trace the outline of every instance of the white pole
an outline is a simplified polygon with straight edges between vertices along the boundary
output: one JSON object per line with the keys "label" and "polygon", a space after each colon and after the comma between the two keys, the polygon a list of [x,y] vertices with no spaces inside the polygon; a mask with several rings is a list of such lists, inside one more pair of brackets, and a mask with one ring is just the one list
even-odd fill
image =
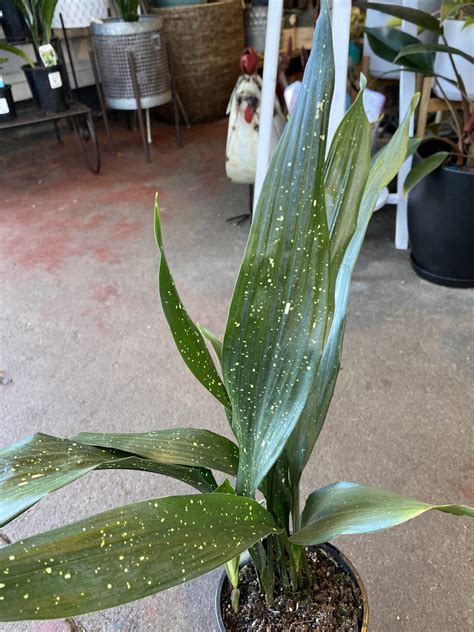
{"label": "white pole", "polygon": [[330,144],[336,130],[345,113],[346,105],[348,60],[349,52],[350,26],[351,12],[351,0],[333,0],[332,5],[332,27],[335,69],[335,82],[328,131],[328,141],[327,148],[329,149]]}
{"label": "white pole", "polygon": [[[398,199],[396,219],[395,245],[397,249],[407,249],[409,239],[408,235],[407,214],[407,210],[408,202],[406,197],[403,193],[403,185],[407,175],[411,168],[413,158],[409,158],[402,166],[397,177],[397,189]],[[399,97],[399,123],[407,112],[411,98],[415,94],[416,84],[415,73],[403,71],[400,72]],[[416,36],[416,25],[402,21],[402,30],[408,33]],[[416,8],[416,0],[403,0],[402,5],[407,7]],[[414,119],[413,115],[410,122],[409,134],[413,137],[414,127]]]}
{"label": "white pole", "polygon": [[266,32],[263,75],[261,104],[260,110],[259,133],[257,151],[257,161],[254,194],[254,209],[255,209],[271,157],[271,139],[273,120],[275,93],[278,68],[279,50],[283,4],[283,0],[270,0],[268,6],[268,14]]}

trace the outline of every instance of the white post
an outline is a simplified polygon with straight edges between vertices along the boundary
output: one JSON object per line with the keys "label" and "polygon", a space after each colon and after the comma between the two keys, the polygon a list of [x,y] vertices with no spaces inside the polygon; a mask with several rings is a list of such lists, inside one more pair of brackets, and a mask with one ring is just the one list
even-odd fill
{"label": "white post", "polygon": [[328,132],[328,141],[327,148],[329,149],[330,144],[336,130],[345,113],[346,105],[348,60],[349,52],[351,5],[351,0],[333,0],[332,5],[332,27],[335,69],[335,76],[334,93],[332,101]]}
{"label": "white post", "polygon": [[[413,158],[409,158],[402,166],[397,177],[397,192],[398,198],[396,219],[395,248],[404,250],[408,248],[407,202],[407,198],[403,193],[403,185],[407,175],[411,168]],[[416,74],[412,72],[400,71],[399,99],[399,123],[407,112],[411,98],[415,94],[416,82]],[[412,35],[416,36],[416,26],[403,20],[401,29]],[[407,7],[416,8],[416,0],[402,0],[402,5]],[[411,137],[414,131],[414,117],[412,116],[410,123],[409,133]]]}
{"label": "white post", "polygon": [[257,161],[254,194],[254,209],[255,209],[271,157],[270,153],[276,83],[278,70],[279,50],[283,4],[283,0],[269,0],[265,45],[262,90],[262,95],[260,107],[259,133],[257,151]]}

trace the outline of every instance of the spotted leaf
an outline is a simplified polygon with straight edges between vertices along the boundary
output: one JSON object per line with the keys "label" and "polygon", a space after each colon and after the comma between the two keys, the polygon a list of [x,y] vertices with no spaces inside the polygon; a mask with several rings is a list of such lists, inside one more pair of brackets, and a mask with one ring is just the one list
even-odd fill
{"label": "spotted leaf", "polygon": [[158,280],[161,302],[164,313],[177,347],[183,359],[198,381],[228,409],[230,409],[230,402],[225,388],[215,366],[202,334],[199,329],[190,318],[179,296],[166,259],[162,236],[158,203],[155,198],[155,238],[161,257]]}
{"label": "spotted leaf", "polygon": [[[328,305],[329,236],[324,195],[324,161],[329,112],[332,97],[334,72],[330,20],[325,2],[314,32],[313,51],[308,62],[300,95],[270,164],[257,205],[246,250],[232,299],[223,345],[223,369],[224,379],[232,404],[232,426],[240,448],[237,492],[252,495],[283,449],[307,400],[322,351],[322,334],[325,330]],[[321,54],[325,60],[324,64],[319,63]]]}
{"label": "spotted leaf", "polygon": [[216,484],[210,471],[197,467],[186,467],[168,462],[162,463],[121,452],[91,446],[79,442],[39,433],[0,451],[0,525],[4,525],[36,503],[47,494],[59,489],[96,469],[128,469],[148,471],[172,477],[187,483],[203,492],[213,491]]}
{"label": "spotted leaf", "polygon": [[210,431],[191,428],[179,428],[175,429],[143,433],[80,433],[74,438],[81,442],[96,446],[120,450],[151,459],[162,464],[176,464],[214,469],[235,476],[237,469],[239,454],[237,446],[227,438]]}
{"label": "spotted leaf", "polygon": [[199,495],[160,498],[124,506],[49,532],[37,535],[0,549],[0,621],[13,621],[32,619],[54,619],[108,608],[150,595],[202,575],[232,559],[260,539],[277,530],[270,514],[257,501],[228,494],[203,494]]}
{"label": "spotted leaf", "polygon": [[474,508],[461,505],[434,505],[403,497],[395,493],[351,482],[339,482],[317,490],[308,497],[302,517],[301,529],[290,538],[293,543],[301,545],[314,545],[329,541],[338,535],[365,533],[384,529],[398,525],[430,510],[436,510],[460,516],[474,517]]}

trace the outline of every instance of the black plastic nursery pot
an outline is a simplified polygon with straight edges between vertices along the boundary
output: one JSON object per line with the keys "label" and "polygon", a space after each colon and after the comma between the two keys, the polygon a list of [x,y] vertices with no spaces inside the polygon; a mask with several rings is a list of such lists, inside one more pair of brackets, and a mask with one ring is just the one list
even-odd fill
{"label": "black plastic nursery pot", "polygon": [[10,85],[6,84],[4,87],[0,87],[0,123],[8,121],[16,118],[16,111],[15,104],[13,100],[12,91]]}
{"label": "black plastic nursery pot", "polygon": [[20,12],[17,8],[13,0],[0,0],[0,24],[4,30],[5,37],[8,42],[21,42],[26,40],[28,36],[28,30],[25,22]]}
{"label": "black plastic nursery pot", "polygon": [[[353,581],[359,589],[363,606],[362,619],[360,623],[360,632],[368,632],[369,610],[367,592],[360,576],[355,568],[348,558],[339,551],[336,547],[329,543],[325,543],[314,547],[309,547],[309,549],[317,549],[321,551],[335,563],[338,572],[346,573]],[[228,584],[227,574],[223,572],[217,587],[215,602],[215,608],[218,627],[220,632],[228,632],[223,619],[222,610],[224,594]],[[241,562],[241,568],[248,562]]]}
{"label": "black plastic nursery pot", "polygon": [[68,108],[67,92],[64,64],[60,63],[50,67],[37,66],[33,67],[26,65],[21,68],[24,72],[34,100],[41,111],[45,113],[58,112],[62,111]]}
{"label": "black plastic nursery pot", "polygon": [[[423,179],[410,193],[408,208],[408,224],[412,265],[417,274],[430,282],[453,287],[474,287],[474,172],[452,166],[442,166]],[[432,139],[424,140],[415,156],[415,161],[441,150],[451,150],[442,139]]]}

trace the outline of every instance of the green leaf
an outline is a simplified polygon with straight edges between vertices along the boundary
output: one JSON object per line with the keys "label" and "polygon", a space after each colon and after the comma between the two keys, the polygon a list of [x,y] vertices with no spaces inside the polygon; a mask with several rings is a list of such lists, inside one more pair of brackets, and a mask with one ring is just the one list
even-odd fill
{"label": "green leaf", "polygon": [[[387,61],[393,63],[401,51],[407,46],[421,44],[419,39],[403,31],[391,28],[366,28],[365,29],[370,46],[375,54]],[[433,74],[434,55],[431,53],[421,53],[404,58],[404,65],[407,69],[430,74]]]}
{"label": "green leaf", "polygon": [[155,198],[155,238],[161,257],[159,272],[159,289],[162,307],[177,347],[182,357],[191,371],[201,384],[223,404],[226,408],[230,409],[230,402],[225,388],[210,355],[202,335],[187,313],[178,294],[165,257],[157,198]]}
{"label": "green leaf", "polygon": [[289,442],[287,449],[292,493],[295,498],[303,469],[308,461],[323,426],[335,386],[340,368],[347,304],[352,273],[360,251],[371,216],[374,211],[379,193],[394,178],[407,156],[408,152],[415,149],[416,142],[408,138],[410,118],[416,106],[419,96],[415,96],[412,100],[408,111],[402,123],[388,144],[377,154],[371,167],[362,198],[356,209],[357,226],[345,253],[337,276],[335,292],[335,309],[329,332],[311,396],[296,429]]}
{"label": "green leaf", "polygon": [[367,9],[371,9],[394,16],[402,20],[415,24],[420,27],[438,34],[442,34],[442,29],[437,18],[433,16],[429,13],[418,9],[392,4],[372,2],[355,2],[355,6]]}
{"label": "green leaf", "polygon": [[460,49],[445,45],[437,44],[420,43],[422,44],[418,44],[408,45],[402,49],[395,59],[395,63],[406,57],[421,53],[434,53],[438,52],[461,56],[472,64],[474,64],[474,57]]}
{"label": "green leaf", "polygon": [[218,359],[220,364],[222,364],[222,343],[216,336],[206,329],[202,327],[198,327],[203,337],[210,342]]}
{"label": "green leaf", "polygon": [[161,464],[125,453],[121,453],[90,446],[73,440],[64,439],[38,433],[0,451],[0,495],[2,499],[0,506],[0,526],[3,526],[33,505],[46,495],[71,483],[87,473],[97,469],[137,469],[170,476],[187,483],[204,492],[210,492],[216,485],[211,473],[199,468],[192,468],[171,464]]}
{"label": "green leaf", "polygon": [[474,509],[463,505],[433,505],[406,498],[392,492],[350,482],[339,482],[313,492],[308,498],[302,516],[302,528],[290,538],[291,542],[301,545],[314,545],[329,541],[339,535],[367,533],[392,527],[407,521],[432,509],[456,515],[474,517]]}
{"label": "green leaf", "polygon": [[414,138],[410,138],[408,141],[408,145],[406,158],[408,158],[412,156],[417,150],[422,140],[422,139],[415,137]]}
{"label": "green leaf", "polygon": [[[334,292],[338,272],[348,245],[356,229],[359,209],[369,172],[371,147],[370,126],[363,105],[363,90],[365,86],[365,79],[362,75],[361,91],[339,126],[334,137],[326,162],[325,175],[326,205],[331,235],[330,266],[330,295]],[[286,448],[293,496],[297,493],[297,488],[304,468],[310,456],[323,425],[332,396],[340,366],[344,319],[338,321],[337,326],[331,329],[330,325],[333,316],[332,312],[328,317],[329,334],[309,398]]]}
{"label": "green leaf", "polygon": [[239,453],[237,446],[226,438],[208,430],[189,428],[179,428],[175,429],[143,433],[79,433],[74,439],[86,444],[120,450],[151,459],[158,463],[210,468],[233,475],[237,472]]}
{"label": "green leaf", "polygon": [[442,165],[451,154],[448,152],[438,152],[417,163],[410,171],[406,177],[403,190],[405,195],[415,187],[422,179]]}
{"label": "green leaf", "polygon": [[263,537],[278,531],[270,514],[256,501],[227,494],[205,494],[153,499],[117,508],[55,530],[32,537],[0,549],[0,621],[20,621],[30,619],[56,619],[113,607],[166,589],[204,574],[233,558]]}
{"label": "green leaf", "polygon": [[[246,250],[231,303],[223,347],[223,372],[233,411],[232,426],[240,447],[237,492],[252,495],[282,451],[288,438],[295,426],[309,395],[322,351],[322,341],[328,310],[328,289],[329,238],[324,197],[324,160],[329,112],[332,97],[334,70],[331,39],[331,29],[327,7],[325,2],[314,32],[312,53],[306,68],[300,96],[272,159],[258,202]],[[320,54],[325,56],[325,64],[320,63]]]}
{"label": "green leaf", "polygon": [[0,49],[20,57],[28,64],[33,67],[35,65],[33,60],[21,49],[10,44],[6,42],[0,42]]}

